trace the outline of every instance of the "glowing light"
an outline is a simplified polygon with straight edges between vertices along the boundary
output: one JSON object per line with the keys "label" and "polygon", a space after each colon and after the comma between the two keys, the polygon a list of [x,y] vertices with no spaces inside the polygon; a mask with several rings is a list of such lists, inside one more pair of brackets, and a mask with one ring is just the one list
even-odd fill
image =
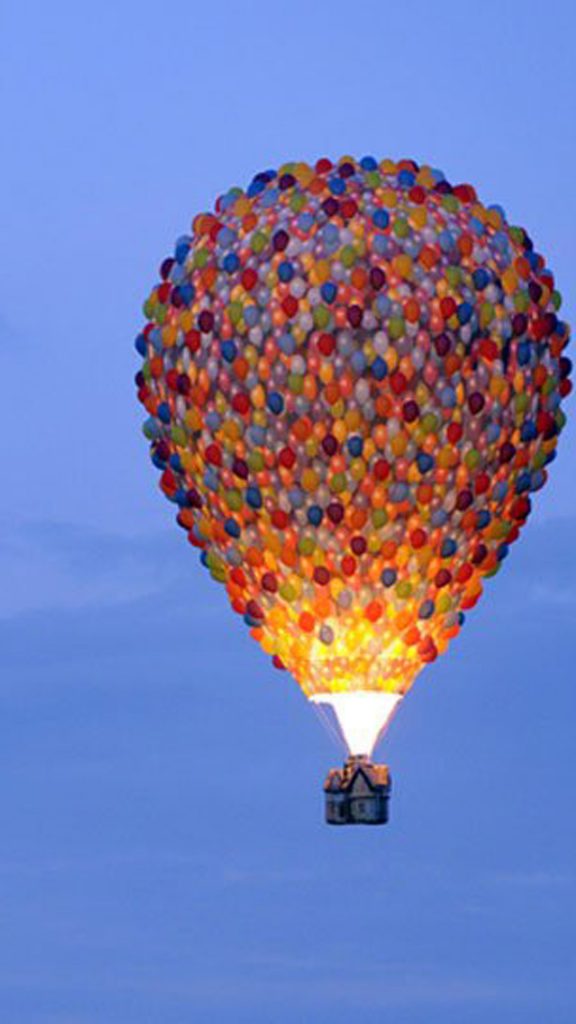
{"label": "glowing light", "polygon": [[314,704],[328,705],[332,708],[347,746],[350,753],[356,755],[370,755],[403,695],[383,692],[353,691],[336,693],[323,692],[311,695],[310,699]]}

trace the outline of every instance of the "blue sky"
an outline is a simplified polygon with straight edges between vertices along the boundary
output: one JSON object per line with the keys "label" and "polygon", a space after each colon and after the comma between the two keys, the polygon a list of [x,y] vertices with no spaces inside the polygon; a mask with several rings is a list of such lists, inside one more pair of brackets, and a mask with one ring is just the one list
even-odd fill
{"label": "blue sky", "polygon": [[4,420],[3,487],[0,502],[0,652],[0,1017],[15,1024],[346,1024],[358,1014],[368,1024],[573,1024],[576,999],[576,870],[573,625],[576,612],[574,424],[566,428],[552,478],[522,539],[449,654],[427,669],[396,720],[383,750],[395,777],[391,824],[386,830],[329,830],[322,824],[320,784],[339,754],[290,679],[273,671],[199,567],[155,484],[132,387],[141,301],[174,240],[217,193],[284,159],[369,153],[426,160],[504,207],[512,220],[526,226],[556,272],[567,318],[574,320],[575,10],[565,1],[531,10],[525,3],[359,3],[223,4],[122,2],[91,5],[21,0],[6,7],[2,35],[4,181],[0,358]]}

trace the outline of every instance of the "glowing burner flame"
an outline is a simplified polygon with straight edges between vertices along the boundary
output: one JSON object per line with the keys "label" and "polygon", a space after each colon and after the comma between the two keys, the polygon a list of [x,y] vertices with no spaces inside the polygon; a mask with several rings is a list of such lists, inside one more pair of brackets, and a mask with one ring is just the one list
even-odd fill
{"label": "glowing burner flame", "polygon": [[403,695],[384,692],[353,691],[334,693],[327,692],[314,694],[309,698],[314,704],[331,706],[350,754],[370,756],[379,738],[388,724],[395,709]]}

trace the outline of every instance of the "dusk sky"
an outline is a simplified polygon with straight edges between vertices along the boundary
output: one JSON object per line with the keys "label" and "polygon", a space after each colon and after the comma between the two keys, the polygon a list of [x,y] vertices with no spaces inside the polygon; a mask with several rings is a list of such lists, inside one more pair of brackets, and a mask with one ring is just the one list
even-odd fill
{"label": "dusk sky", "polygon": [[141,305],[174,241],[220,192],[284,161],[348,154],[415,158],[475,186],[485,203],[501,202],[512,223],[524,224],[556,274],[566,319],[574,321],[576,15],[572,2],[455,2],[209,3],[107,0],[94,4],[8,0],[2,19],[3,231],[0,320],[4,484],[0,501],[0,1020],[13,1024],[332,1024],[574,1024],[576,1010],[575,633],[576,430],[572,402],[550,480],[521,539],[449,652],[421,675],[379,751],[394,773],[391,822],[385,829],[331,829],[323,824],[322,781],[341,754],[287,674],[276,673],[203,570],[161,493],[148,456],[132,379],[140,364],[132,343],[142,323]]}

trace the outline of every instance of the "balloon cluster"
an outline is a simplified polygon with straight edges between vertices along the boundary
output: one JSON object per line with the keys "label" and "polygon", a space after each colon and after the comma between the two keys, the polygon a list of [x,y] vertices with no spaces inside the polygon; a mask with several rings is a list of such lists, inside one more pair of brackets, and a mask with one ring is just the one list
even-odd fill
{"label": "balloon cluster", "polygon": [[213,578],[226,586],[231,603],[277,666],[289,668],[307,694],[360,689],[406,692],[420,668],[443,651],[482,592],[482,578],[495,574],[530,513],[532,492],[542,488],[565,419],[560,400],[569,393],[568,326],[557,316],[561,301],[552,276],[524,229],[508,225],[501,207],[481,205],[471,185],[451,185],[440,171],[413,162],[344,157],[337,162],[293,163],[257,174],[247,189],[234,188],[217,200],[214,213],[200,214],[160,268],[160,280],[143,306],[148,322],[135,342],[144,362],[136,378],[139,398],[150,415],[144,426],[165,495],[178,506],[177,518]]}

